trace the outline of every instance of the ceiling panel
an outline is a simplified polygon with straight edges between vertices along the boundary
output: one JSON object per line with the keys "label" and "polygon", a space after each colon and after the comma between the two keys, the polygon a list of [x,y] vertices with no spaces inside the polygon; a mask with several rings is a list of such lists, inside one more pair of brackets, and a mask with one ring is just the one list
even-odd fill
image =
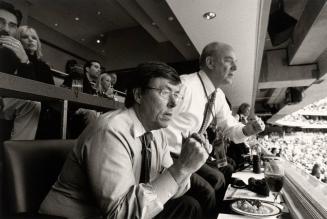
{"label": "ceiling panel", "polygon": [[[206,44],[213,41],[219,41],[227,43],[234,47],[238,61],[237,65],[238,69],[235,74],[233,85],[223,87],[231,100],[233,105],[239,105],[243,102],[252,103],[253,84],[256,56],[259,17],[261,12],[260,4],[261,0],[253,0],[249,1],[239,0],[177,0],[166,0],[169,5],[197,50],[200,54]],[[207,12],[216,12],[216,18],[211,20],[207,20],[203,18],[203,14]]]}
{"label": "ceiling panel", "polygon": [[[29,0],[29,15],[35,19],[74,40],[86,45],[92,39],[93,41],[95,37],[100,37],[100,33],[104,35],[108,32],[120,29],[123,29],[138,26],[138,24],[115,0],[91,0],[93,1],[85,0],[41,0]],[[75,21],[75,17],[79,17],[79,21]],[[54,25],[58,23],[58,27]]]}

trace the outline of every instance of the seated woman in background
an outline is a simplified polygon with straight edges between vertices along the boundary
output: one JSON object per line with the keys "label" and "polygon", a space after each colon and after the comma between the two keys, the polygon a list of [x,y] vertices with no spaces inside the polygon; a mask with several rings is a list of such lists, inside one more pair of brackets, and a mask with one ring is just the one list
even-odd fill
{"label": "seated woman in background", "polygon": [[97,94],[100,96],[110,98],[115,99],[114,89],[113,88],[112,84],[112,80],[111,76],[107,73],[104,73],[99,76],[96,86],[97,90]]}
{"label": "seated woman in background", "polygon": [[[18,68],[17,75],[23,77],[54,85],[54,81],[52,73],[49,65],[45,63],[42,59],[42,54],[41,43],[38,35],[35,29],[31,27],[27,26],[20,26],[17,31],[16,37],[21,43],[25,50],[29,60],[28,64],[23,68],[25,69]],[[41,112],[38,125],[36,137],[37,139],[60,138],[60,120],[60,113],[49,105],[50,104],[42,101],[41,108]],[[48,125],[51,124],[51,126]]]}
{"label": "seated woman in background", "polygon": [[28,57],[29,61],[27,65],[29,67],[22,69],[18,67],[18,76],[24,77],[30,79],[54,85],[53,75],[52,74],[49,66],[45,62],[41,60],[42,54],[41,43],[38,36],[36,32],[32,27],[26,26],[20,26],[17,31],[16,37],[21,43],[25,50]]}

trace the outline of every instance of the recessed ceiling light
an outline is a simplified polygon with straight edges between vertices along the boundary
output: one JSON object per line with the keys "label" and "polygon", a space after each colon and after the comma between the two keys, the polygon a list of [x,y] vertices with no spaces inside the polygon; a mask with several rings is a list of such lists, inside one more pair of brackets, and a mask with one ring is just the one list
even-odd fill
{"label": "recessed ceiling light", "polygon": [[101,15],[103,13],[101,11],[97,11],[97,15]]}
{"label": "recessed ceiling light", "polygon": [[101,32],[100,37],[104,37],[104,34],[102,33]]}
{"label": "recessed ceiling light", "polygon": [[203,13],[203,18],[208,20],[212,19],[216,17],[216,13],[212,12],[208,12],[204,14]]}
{"label": "recessed ceiling light", "polygon": [[75,21],[79,21],[81,19],[79,17],[75,17]]}
{"label": "recessed ceiling light", "polygon": [[55,27],[59,27],[57,26],[60,24],[56,23],[54,25]]}
{"label": "recessed ceiling light", "polygon": [[174,19],[174,17],[173,16],[169,16],[168,19],[169,21],[173,21]]}
{"label": "recessed ceiling light", "polygon": [[97,44],[100,44],[101,42],[98,38],[96,41]]}

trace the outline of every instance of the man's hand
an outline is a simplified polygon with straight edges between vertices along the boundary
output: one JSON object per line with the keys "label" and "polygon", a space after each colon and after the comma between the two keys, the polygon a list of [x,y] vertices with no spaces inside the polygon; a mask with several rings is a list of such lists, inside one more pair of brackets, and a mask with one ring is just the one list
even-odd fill
{"label": "man's hand", "polygon": [[209,143],[204,136],[196,133],[195,133],[187,137],[183,136],[183,140],[181,153],[178,159],[169,169],[172,175],[178,183],[198,170],[206,161],[212,149],[211,145]]}
{"label": "man's hand", "polygon": [[0,45],[9,49],[15,53],[17,57],[20,61],[22,63],[28,63],[29,60],[27,55],[20,41],[11,36],[1,36],[0,39]]}
{"label": "man's hand", "polygon": [[249,120],[249,121],[243,129],[243,133],[247,136],[249,136],[254,135],[263,131],[264,131],[265,127],[265,125],[263,121],[258,117],[256,117],[254,118]]}

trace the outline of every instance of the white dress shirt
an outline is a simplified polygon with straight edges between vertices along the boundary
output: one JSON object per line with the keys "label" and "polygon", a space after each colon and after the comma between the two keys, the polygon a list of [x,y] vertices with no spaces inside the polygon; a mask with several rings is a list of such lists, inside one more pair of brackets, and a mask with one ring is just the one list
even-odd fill
{"label": "white dress shirt", "polygon": [[[217,125],[221,128],[225,136],[238,143],[242,142],[247,138],[242,131],[244,125],[240,123],[234,118],[225,98],[223,91],[219,88],[215,89],[214,85],[208,77],[205,72],[201,71],[200,70],[199,75],[196,73],[181,76],[182,84],[181,93],[183,98],[176,108],[176,112],[168,128],[165,128],[164,131],[168,139],[168,144],[171,148],[172,153],[179,155],[181,151],[182,134],[187,135],[194,132],[198,132],[202,124],[204,116],[205,107],[209,97],[214,91],[217,92],[213,110]],[[210,115],[208,126],[214,118]],[[203,86],[201,82],[200,77],[202,78]]]}
{"label": "white dress shirt", "polygon": [[188,177],[180,184],[178,184],[167,169],[173,164],[165,136],[161,130],[152,130],[153,138],[151,145],[152,153],[150,176],[150,183],[139,183],[141,167],[142,156],[141,156],[142,144],[139,137],[145,133],[145,129],[137,117],[134,110],[130,109],[122,109],[104,114],[93,124],[87,127],[78,140],[77,145],[70,154],[57,181],[41,206],[40,212],[50,214],[72,218],[89,218],[97,216],[97,210],[104,218],[151,218],[158,214],[163,208],[163,205],[170,199],[174,197],[178,197],[185,193],[190,187],[190,181]]}

